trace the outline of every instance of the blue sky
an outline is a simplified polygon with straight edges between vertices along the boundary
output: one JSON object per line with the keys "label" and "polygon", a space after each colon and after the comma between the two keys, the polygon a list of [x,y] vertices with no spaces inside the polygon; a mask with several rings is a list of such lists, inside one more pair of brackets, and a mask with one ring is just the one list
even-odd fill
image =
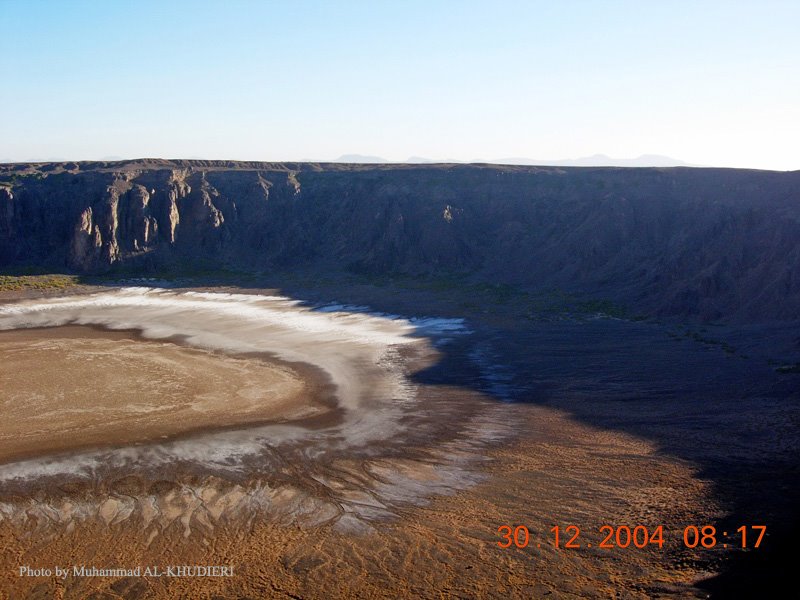
{"label": "blue sky", "polygon": [[653,152],[704,165],[800,170],[800,2],[565,1],[561,2],[381,2],[221,2],[100,2],[0,0],[0,70],[2,74],[0,160],[95,159],[108,156],[274,160],[329,159],[347,153],[373,154],[400,161],[412,155],[463,160],[520,157],[555,159],[602,153],[621,158]]}

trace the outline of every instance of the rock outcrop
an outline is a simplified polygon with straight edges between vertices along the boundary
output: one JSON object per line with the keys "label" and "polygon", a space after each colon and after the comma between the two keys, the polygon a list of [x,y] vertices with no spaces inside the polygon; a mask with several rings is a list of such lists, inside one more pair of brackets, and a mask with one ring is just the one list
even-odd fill
{"label": "rock outcrop", "polygon": [[800,316],[800,172],[675,168],[573,168],[478,165],[364,165],[141,160],[120,162],[0,165],[0,268],[32,263],[87,273],[105,272],[118,266],[146,271],[168,264],[192,264],[263,270],[295,267],[418,274],[465,273],[480,281],[514,284],[532,290],[558,289],[602,297],[629,305],[639,313],[693,316],[708,319],[793,319]]}

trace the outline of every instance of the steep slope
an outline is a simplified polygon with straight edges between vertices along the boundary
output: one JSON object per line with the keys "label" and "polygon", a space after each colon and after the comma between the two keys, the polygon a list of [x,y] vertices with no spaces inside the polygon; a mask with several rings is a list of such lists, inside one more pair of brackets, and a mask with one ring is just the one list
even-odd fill
{"label": "steep slope", "polygon": [[800,315],[800,173],[720,169],[660,168],[569,168],[483,165],[364,165],[142,160],[121,162],[0,165],[0,267],[35,263],[87,273],[107,271],[119,265],[150,270],[164,264],[195,262],[248,269],[310,268],[420,274],[465,273],[481,281],[515,284],[531,290],[557,289],[610,299],[628,305],[640,313],[746,320],[793,319]]}

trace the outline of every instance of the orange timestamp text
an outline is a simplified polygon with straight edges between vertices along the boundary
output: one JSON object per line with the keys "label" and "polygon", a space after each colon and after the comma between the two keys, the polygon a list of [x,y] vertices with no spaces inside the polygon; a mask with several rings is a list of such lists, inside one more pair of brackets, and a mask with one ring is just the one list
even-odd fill
{"label": "orange timestamp text", "polygon": [[[497,531],[499,538],[497,545],[501,548],[525,548],[533,544],[537,547],[549,546],[558,549],[598,548],[602,549],[625,548],[663,548],[665,543],[664,525],[651,526],[603,525],[590,534],[584,532],[577,525],[553,526],[541,537],[536,539],[526,525],[500,525]],[[712,525],[689,525],[683,528],[681,537],[676,541],[689,549],[736,548],[760,548],[766,533],[767,525],[742,525],[732,532],[722,531]]]}

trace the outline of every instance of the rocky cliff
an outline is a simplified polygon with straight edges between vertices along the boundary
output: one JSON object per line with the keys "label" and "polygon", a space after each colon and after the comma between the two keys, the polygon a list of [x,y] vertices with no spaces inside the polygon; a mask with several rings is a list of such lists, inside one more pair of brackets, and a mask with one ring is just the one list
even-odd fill
{"label": "rocky cliff", "polygon": [[0,269],[28,263],[95,274],[120,266],[147,271],[166,265],[200,263],[254,270],[309,268],[419,274],[463,273],[482,281],[513,284],[532,290],[556,289],[615,300],[641,313],[693,316],[706,319],[791,320],[800,316],[800,172],[675,168],[574,168],[479,165],[361,165],[142,160],[107,163],[0,164]]}

